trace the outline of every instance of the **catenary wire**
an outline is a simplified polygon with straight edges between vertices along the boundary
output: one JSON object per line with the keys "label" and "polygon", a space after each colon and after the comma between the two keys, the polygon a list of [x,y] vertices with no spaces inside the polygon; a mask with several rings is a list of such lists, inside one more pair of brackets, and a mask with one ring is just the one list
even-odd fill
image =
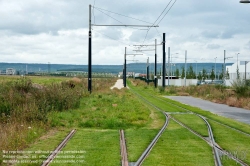
{"label": "catenary wire", "polygon": [[[125,24],[118,20],[118,19],[115,18],[106,13],[101,10],[99,10],[98,8],[94,8],[100,12],[115,20],[115,21],[119,22],[120,24],[125,26]],[[137,29],[137,30],[145,30],[145,29],[135,28],[135,27],[132,27],[132,29]],[[147,30],[147,29],[146,30]]]}
{"label": "catenary wire", "polygon": [[150,24],[152,24],[152,23],[142,20],[128,16],[114,12],[104,9],[97,7],[94,8],[101,10],[115,14],[121,16],[125,17],[139,21]]}

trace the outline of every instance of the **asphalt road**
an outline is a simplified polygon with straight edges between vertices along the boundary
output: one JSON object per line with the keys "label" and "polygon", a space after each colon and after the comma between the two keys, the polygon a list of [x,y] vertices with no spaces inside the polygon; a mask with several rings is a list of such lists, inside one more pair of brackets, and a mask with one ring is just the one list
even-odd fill
{"label": "asphalt road", "polygon": [[201,108],[201,109],[209,111],[215,114],[230,118],[244,123],[250,124],[250,110],[242,109],[243,108],[229,107],[228,105],[220,104],[215,103],[197,98],[196,98],[189,96],[166,96],[166,97],[180,102],[186,104],[197,107]]}

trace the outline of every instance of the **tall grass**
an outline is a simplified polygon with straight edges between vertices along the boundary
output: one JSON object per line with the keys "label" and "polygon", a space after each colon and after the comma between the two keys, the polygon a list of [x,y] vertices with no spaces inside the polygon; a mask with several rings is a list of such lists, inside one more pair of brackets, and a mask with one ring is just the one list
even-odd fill
{"label": "tall grass", "polygon": [[[24,77],[25,78],[18,78],[14,80],[6,81],[1,82],[0,91],[0,151],[5,150],[16,150],[21,149],[25,147],[42,133],[49,127],[47,113],[54,111],[61,111],[79,107],[81,97],[85,95],[86,92],[84,87],[85,85],[83,80],[77,81],[65,81],[61,83],[53,83],[45,86],[41,85],[38,86],[29,79]],[[1,165],[1,158],[0,163]]]}

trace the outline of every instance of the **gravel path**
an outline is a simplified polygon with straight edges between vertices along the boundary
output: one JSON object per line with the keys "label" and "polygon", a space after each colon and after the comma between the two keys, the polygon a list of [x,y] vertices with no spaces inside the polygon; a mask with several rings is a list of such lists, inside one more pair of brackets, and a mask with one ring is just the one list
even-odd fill
{"label": "gravel path", "polygon": [[[110,89],[116,88],[120,89],[124,88],[123,81],[123,79],[118,79],[114,86],[113,85]],[[127,86],[127,88],[128,88],[128,87]]]}
{"label": "gravel path", "polygon": [[242,109],[243,108],[229,107],[228,105],[215,103],[197,98],[196,98],[189,96],[164,96],[166,97],[180,102],[186,104],[197,107],[201,108],[201,109],[209,111],[215,114],[230,118],[245,123],[250,124],[250,110]]}

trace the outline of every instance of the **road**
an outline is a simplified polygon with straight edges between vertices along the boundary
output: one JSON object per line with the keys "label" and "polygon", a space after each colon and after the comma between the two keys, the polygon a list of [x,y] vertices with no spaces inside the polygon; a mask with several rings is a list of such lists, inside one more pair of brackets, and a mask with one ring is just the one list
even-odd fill
{"label": "road", "polygon": [[164,96],[166,97],[180,102],[186,104],[197,107],[201,108],[201,109],[209,111],[215,114],[230,118],[247,124],[250,124],[250,110],[242,109],[243,108],[229,107],[228,105],[215,103],[197,98],[196,98],[189,96]]}

